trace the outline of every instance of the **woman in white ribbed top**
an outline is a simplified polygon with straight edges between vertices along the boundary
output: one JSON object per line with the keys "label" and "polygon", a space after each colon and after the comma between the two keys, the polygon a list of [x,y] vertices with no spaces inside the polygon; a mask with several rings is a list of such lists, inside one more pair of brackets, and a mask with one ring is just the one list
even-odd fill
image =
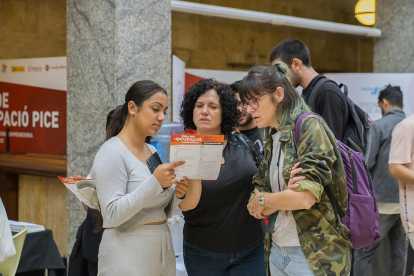
{"label": "woman in white ribbed top", "polygon": [[175,275],[175,257],[172,246],[171,234],[165,221],[177,205],[183,210],[189,210],[196,207],[201,193],[201,181],[184,179],[182,182],[175,179],[174,169],[185,162],[159,165],[152,174],[146,164],[146,160],[156,152],[156,148],[144,142],[147,136],[155,135],[164,121],[168,103],[167,92],[153,81],[138,81],[127,91],[124,107],[114,114],[111,124],[117,124],[115,128],[122,129],[118,134],[107,141],[100,149],[95,158],[92,170],[96,183],[97,191],[102,213],[104,231],[99,250],[98,275],[139,275],[164,276]]}

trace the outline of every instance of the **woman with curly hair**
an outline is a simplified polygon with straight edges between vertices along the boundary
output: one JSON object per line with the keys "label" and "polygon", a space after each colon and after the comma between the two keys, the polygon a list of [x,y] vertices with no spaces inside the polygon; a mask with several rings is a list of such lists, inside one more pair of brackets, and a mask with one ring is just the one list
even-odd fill
{"label": "woman with curly hair", "polygon": [[229,86],[220,83],[213,79],[205,79],[193,85],[185,96],[182,105],[180,114],[187,130],[196,130],[199,135],[225,135],[221,169],[217,180],[201,182],[202,188],[201,197],[196,208],[192,210],[184,212],[185,223],[184,228],[184,259],[187,270],[189,276],[220,275],[235,275],[239,276],[248,275],[262,276],[266,275],[265,269],[263,240],[264,234],[264,222],[251,217],[245,207],[250,195],[253,190],[252,178],[257,171],[255,161],[250,151],[232,132],[236,129],[240,113],[237,107],[238,102]]}

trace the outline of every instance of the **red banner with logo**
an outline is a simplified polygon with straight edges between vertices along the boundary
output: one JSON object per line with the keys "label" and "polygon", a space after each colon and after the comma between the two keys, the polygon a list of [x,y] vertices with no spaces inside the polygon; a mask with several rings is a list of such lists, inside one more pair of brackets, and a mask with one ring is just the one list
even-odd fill
{"label": "red banner with logo", "polygon": [[65,91],[0,82],[0,152],[5,152],[7,149],[7,143],[10,152],[53,154],[58,155],[66,155],[66,91]]}

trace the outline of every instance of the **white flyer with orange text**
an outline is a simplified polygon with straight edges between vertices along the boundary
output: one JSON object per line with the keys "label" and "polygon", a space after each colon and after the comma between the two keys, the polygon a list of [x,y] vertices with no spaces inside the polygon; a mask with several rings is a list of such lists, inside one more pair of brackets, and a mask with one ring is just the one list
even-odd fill
{"label": "white flyer with orange text", "polygon": [[221,168],[224,137],[223,135],[206,135],[184,134],[176,134],[171,135],[170,146],[170,162],[183,161],[187,162],[184,165],[180,166],[175,169],[176,178],[181,180],[184,176],[191,179],[216,180],[219,174]]}

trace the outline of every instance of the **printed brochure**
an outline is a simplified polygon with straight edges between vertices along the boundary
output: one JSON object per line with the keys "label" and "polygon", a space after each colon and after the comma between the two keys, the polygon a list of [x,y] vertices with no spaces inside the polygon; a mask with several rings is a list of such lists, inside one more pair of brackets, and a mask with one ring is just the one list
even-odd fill
{"label": "printed brochure", "polygon": [[171,135],[170,146],[170,162],[182,161],[186,161],[185,165],[180,166],[175,169],[176,178],[181,180],[184,176],[190,179],[216,180],[219,174],[222,161],[222,156],[224,139],[224,135],[204,135],[182,134]]}
{"label": "printed brochure", "polygon": [[58,177],[67,188],[82,202],[90,208],[100,210],[99,203],[96,191],[95,181],[92,179],[86,179],[66,177]]}

